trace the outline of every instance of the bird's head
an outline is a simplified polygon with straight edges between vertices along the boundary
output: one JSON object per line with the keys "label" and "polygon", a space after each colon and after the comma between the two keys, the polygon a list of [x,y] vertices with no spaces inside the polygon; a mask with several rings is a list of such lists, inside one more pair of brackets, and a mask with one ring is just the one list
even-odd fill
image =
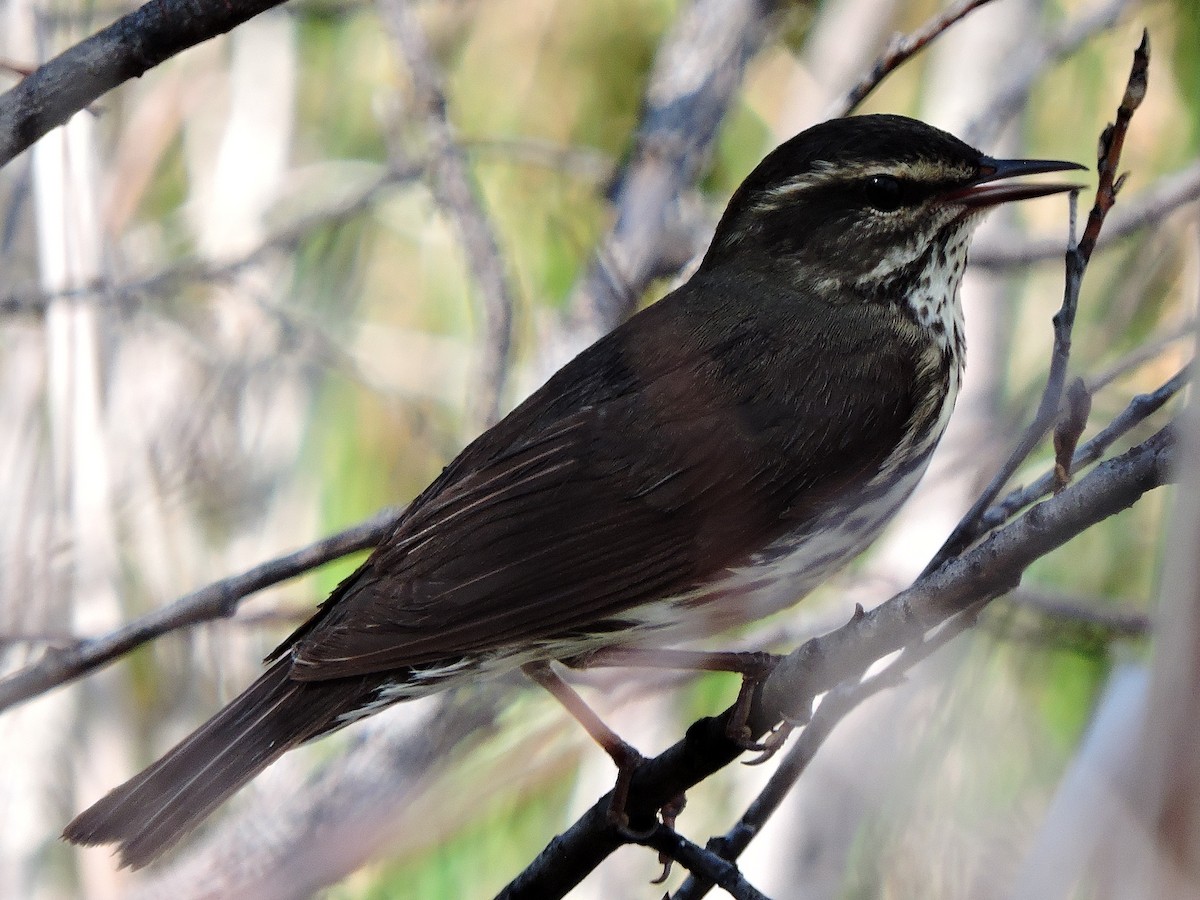
{"label": "bird's head", "polygon": [[870,288],[904,277],[907,271],[920,278],[938,253],[965,256],[967,238],[983,212],[1002,203],[1072,190],[1076,185],[1012,181],[1014,177],[1085,168],[1075,163],[1049,160],[993,159],[950,134],[913,119],[892,115],[868,115],[832,120],[805,130],[770,153],[738,188],[721,220],[701,268],[719,266],[731,260],[782,269],[819,288]]}

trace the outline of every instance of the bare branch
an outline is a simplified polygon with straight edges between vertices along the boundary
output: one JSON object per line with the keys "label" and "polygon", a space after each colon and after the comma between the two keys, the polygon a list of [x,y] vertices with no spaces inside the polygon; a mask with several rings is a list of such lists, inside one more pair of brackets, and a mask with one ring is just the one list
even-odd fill
{"label": "bare branch", "polygon": [[[883,690],[900,684],[909,670],[975,624],[977,614],[985,604],[980,603],[953,616],[932,634],[917,643],[910,645],[882,671],[864,680],[843,682],[828,692],[793,746],[766,785],[736,824],[722,837],[709,841],[709,849],[731,862],[737,859],[778,809],[835,727],[866,700]],[[676,893],[673,900],[696,900],[707,895],[716,882],[710,878],[698,877],[699,870],[692,868],[693,874]],[[785,736],[791,727],[785,723],[782,731],[775,733]]]}
{"label": "bare branch", "polygon": [[43,314],[55,300],[99,294],[98,303],[134,304],[145,296],[168,296],[190,282],[217,282],[230,279],[245,269],[257,264],[271,253],[293,249],[316,229],[346,221],[369,208],[388,187],[418,179],[425,169],[419,164],[390,167],[358,192],[322,210],[303,216],[239,256],[219,262],[197,258],[183,259],[154,273],[118,284],[94,283],[85,287],[55,291],[13,291],[0,297],[0,314]]}
{"label": "bare branch", "polygon": [[[1182,369],[1156,390],[1135,396],[1123,411],[1111,420],[1108,425],[1075,451],[1071,466],[1073,472],[1100,459],[1104,452],[1118,439],[1158,410],[1187,385],[1190,378],[1190,366]],[[1019,510],[1037,501],[1051,492],[1054,485],[1054,475],[1051,471],[1026,487],[1016,489],[986,511],[980,519],[980,529],[985,532],[1000,526]]]}
{"label": "bare branch", "polygon": [[908,35],[898,34],[894,35],[882,55],[877,59],[872,68],[845,96],[830,108],[824,118],[834,118],[848,115],[892,72],[959,21],[992,0],[960,0],[955,4],[926,21],[921,27]]}
{"label": "bare branch", "polygon": [[[1068,57],[1099,33],[1113,27],[1128,8],[1136,4],[1139,0],[1108,0],[1082,12],[1068,21],[1050,36],[1028,35],[1019,57],[1011,62],[1004,74],[1005,80],[991,96],[982,114],[967,125],[960,136],[968,143],[974,145],[985,143],[1026,107],[1032,89],[1052,65]],[[1059,257],[1062,248],[1056,244],[1052,256]],[[1109,223],[1108,230],[1112,230],[1114,223]]]}
{"label": "bare branch", "polygon": [[1069,362],[1071,335],[1083,277],[1100,234],[1106,215],[1115,202],[1122,181],[1116,175],[1125,136],[1133,114],[1146,94],[1149,58],[1148,33],[1143,32],[1143,38],[1134,55],[1134,60],[1115,123],[1107,127],[1101,135],[1098,162],[1099,181],[1093,205],[1082,236],[1077,244],[1069,248],[1066,255],[1066,280],[1062,305],[1053,319],[1055,337],[1047,382],[1034,419],[1023,433],[1015,448],[926,568],[926,573],[932,571],[965,548],[981,534],[980,523],[984,514],[1008,481],[1057,419]]}
{"label": "bare branch", "polygon": [[1193,338],[1198,322],[1194,317],[1172,327],[1164,333],[1151,337],[1145,342],[1119,358],[1100,371],[1086,378],[1086,386],[1091,393],[1095,394],[1119,378],[1147,363],[1160,358],[1166,347],[1185,338]]}
{"label": "bare branch", "polygon": [[169,632],[204,622],[232,616],[244,598],[257,591],[297,576],[334,559],[375,546],[387,535],[400,513],[399,509],[385,509],[373,518],[286,555],[263,563],[242,573],[219,580],[131,622],[104,636],[86,640],[65,648],[50,649],[36,662],[0,681],[0,711],[80,677],[134,649]]}
{"label": "bare branch", "polygon": [[219,35],[280,4],[281,0],[223,0],[219,3],[181,2],[153,0],[44,64],[0,98],[0,167],[6,164],[40,138],[116,86],[143,73],[180,52]]}
{"label": "bare branch", "polygon": [[670,34],[661,45],[648,84],[634,148],[616,180],[613,191],[616,220],[603,240],[585,276],[574,290],[570,307],[587,340],[610,329],[631,314],[641,293],[660,270],[668,249],[675,235],[678,197],[699,175],[749,60],[766,34],[766,17],[774,4],[766,0],[698,0],[683,11]]}
{"label": "bare branch", "polygon": [[[1179,208],[1200,199],[1200,163],[1196,163],[1180,172],[1162,178],[1135,198],[1126,200],[1106,219],[1103,233],[1097,243],[1097,249],[1103,249],[1146,227],[1154,225]],[[972,252],[971,261],[973,266],[994,270],[1000,270],[1024,266],[1038,262],[1061,258],[1062,249],[1060,241],[1039,239],[996,242]]]}
{"label": "bare branch", "polygon": [[702,876],[707,883],[717,885],[737,900],[770,900],[765,895],[749,884],[734,864],[688,840],[677,832],[660,823],[643,839],[639,842],[678,862],[695,875]]}
{"label": "bare branch", "polygon": [[471,401],[470,421],[486,426],[497,421],[509,363],[514,302],[505,266],[493,229],[484,212],[467,165],[466,155],[456,139],[447,116],[447,104],[441,77],[423,32],[406,0],[380,0],[381,15],[409,68],[415,95],[415,106],[422,116],[431,147],[430,173],[436,198],[455,224],[463,244],[466,258],[482,297],[486,333],[477,378]]}
{"label": "bare branch", "polygon": [[565,145],[559,142],[529,137],[525,138],[468,138],[460,141],[461,146],[473,157],[497,158],[507,162],[540,167],[567,174],[596,186],[604,184],[612,179],[615,169],[614,160],[600,149],[578,145]]}
{"label": "bare branch", "polygon": [[1143,637],[1150,633],[1151,625],[1150,618],[1146,613],[1131,611],[1127,608],[1097,599],[1093,600],[1058,596],[1025,588],[1021,588],[1010,593],[1005,599],[1019,607],[1031,610],[1045,617],[1103,632],[1115,637]]}

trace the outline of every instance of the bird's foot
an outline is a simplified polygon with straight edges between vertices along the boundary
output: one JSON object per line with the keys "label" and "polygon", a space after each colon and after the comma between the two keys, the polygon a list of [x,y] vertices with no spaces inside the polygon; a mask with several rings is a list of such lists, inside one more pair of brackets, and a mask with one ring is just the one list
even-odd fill
{"label": "bird's foot", "polygon": [[617,737],[615,741],[600,742],[601,746],[617,766],[617,777],[611,796],[607,813],[608,821],[624,834],[634,840],[647,836],[631,829],[626,809],[628,801],[630,786],[634,775],[645,759],[634,747]]}
{"label": "bird's foot", "polygon": [[744,761],[743,765],[754,766],[761,765],[767,762],[782,748],[793,731],[805,723],[792,719],[785,719],[769,732],[766,737],[753,748],[759,755],[751,759]]}
{"label": "bird's foot", "polygon": [[730,670],[739,672],[742,676],[742,683],[726,729],[727,736],[745,751],[763,752],[768,748],[765,743],[756,741],[748,726],[748,721],[757,690],[783,657],[765,652],[748,652],[727,655],[731,657],[736,657],[741,667]]}
{"label": "bird's foot", "polygon": [[[680,794],[659,810],[661,822],[665,827],[674,830],[677,818],[686,805],[686,798],[685,794]],[[659,852],[658,861],[663,867],[659,876],[649,883],[653,884],[664,884],[670,874],[674,860],[664,852]]]}

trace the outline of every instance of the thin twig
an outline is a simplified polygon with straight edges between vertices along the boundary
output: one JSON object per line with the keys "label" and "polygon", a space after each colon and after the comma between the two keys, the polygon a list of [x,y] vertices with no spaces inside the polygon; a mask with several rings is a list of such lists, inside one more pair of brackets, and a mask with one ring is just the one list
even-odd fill
{"label": "thin twig", "polygon": [[[1200,200],[1200,161],[1179,172],[1162,177],[1153,185],[1134,198],[1122,198],[1122,204],[1105,222],[1104,230],[1097,245],[1097,249],[1103,249],[1144,228],[1158,223],[1179,208]],[[971,266],[993,270],[1003,270],[1061,258],[1061,241],[1048,239],[1020,240],[1015,237],[1011,240],[996,241],[971,252]]]}
{"label": "thin twig", "polygon": [[152,0],[41,66],[0,97],[0,167],[112,88],[145,72],[182,51],[217,36],[280,4],[283,0],[224,0],[218,3],[179,3],[174,0]]}
{"label": "thin twig", "polygon": [[485,329],[475,386],[470,395],[469,421],[485,428],[498,418],[510,361],[514,297],[493,227],[485,214],[464,153],[455,136],[447,114],[447,103],[441,76],[424,33],[406,0],[379,0],[382,16],[408,67],[415,97],[415,106],[422,117],[430,145],[430,172],[435,198],[454,223],[463,245],[464,253],[481,296]]}
{"label": "thin twig", "polygon": [[170,632],[200,623],[230,617],[236,612],[242,600],[254,592],[305,573],[327,562],[377,545],[391,531],[400,509],[385,509],[373,518],[286,555],[255,566],[242,573],[219,580],[182,597],[103,636],[83,641],[63,649],[50,649],[36,662],[0,681],[0,711],[80,677],[148,642]]}
{"label": "thin twig", "polygon": [[17,76],[21,78],[27,77],[35,72],[35,68],[31,66],[14,62],[6,59],[0,59],[0,72]]}
{"label": "thin twig", "polygon": [[1084,232],[1076,245],[1073,241],[1066,254],[1066,280],[1062,305],[1054,317],[1054,343],[1047,382],[1035,416],[1010,455],[925,569],[925,574],[934,570],[967,547],[981,534],[980,525],[983,516],[1012,476],[1053,425],[1058,415],[1069,362],[1072,329],[1083,277],[1095,247],[1107,213],[1113,206],[1124,179],[1116,175],[1125,136],[1133,114],[1146,94],[1149,58],[1148,33],[1144,31],[1142,41],[1134,54],[1134,60],[1124,94],[1114,123],[1105,129],[1101,136],[1097,167],[1099,180],[1095,198]]}
{"label": "thin twig", "polygon": [[639,842],[678,862],[692,873],[693,878],[700,877],[710,884],[718,886],[737,900],[769,900],[767,896],[752,886],[733,863],[704,848],[700,847],[670,828],[659,824],[643,839]]}
{"label": "thin twig", "polygon": [[1128,603],[1115,605],[1109,601],[1068,598],[1022,588],[1012,592],[1005,598],[1007,602],[1019,607],[1031,610],[1043,616],[1117,637],[1143,637],[1150,633],[1151,619],[1145,612],[1131,611]]}
{"label": "thin twig", "polygon": [[470,156],[499,159],[509,163],[539,167],[566,174],[587,182],[592,186],[601,185],[612,180],[615,166],[611,156],[599,149],[578,145],[568,145],[555,141],[530,137],[496,138],[463,138],[459,143]]}
{"label": "thin twig", "polygon": [[[1114,442],[1161,408],[1176,394],[1188,385],[1190,378],[1190,365],[1183,368],[1155,391],[1134,396],[1124,410],[1111,420],[1107,426],[1076,450],[1072,460],[1071,470],[1075,472],[1099,459]],[[1026,487],[1016,488],[998,502],[988,508],[979,521],[980,530],[984,533],[1000,526],[1019,511],[1050,493],[1054,485],[1054,473],[1048,472]]]}
{"label": "thin twig", "polygon": [[118,284],[94,283],[84,287],[52,291],[11,292],[0,297],[0,314],[43,314],[54,301],[90,296],[96,298],[98,303],[133,303],[143,296],[168,296],[176,293],[189,282],[216,282],[230,279],[245,269],[257,264],[271,253],[292,249],[317,229],[346,221],[368,209],[388,187],[414,181],[423,174],[425,168],[417,163],[389,168],[356,193],[321,210],[302,216],[242,254],[220,262],[196,258],[183,259],[154,273]]}
{"label": "thin twig", "polygon": [[[1035,85],[1040,83],[1051,66],[1069,57],[1098,34],[1113,27],[1128,8],[1136,4],[1139,0],[1108,0],[1104,3],[1082,11],[1045,38],[1031,34],[1027,35],[1015,60],[1010,60],[1001,74],[1002,81],[981,106],[983,112],[964,127],[960,135],[967,143],[978,146],[990,143],[1014,117],[1027,108],[1029,97]],[[1061,245],[1055,244],[1053,255],[1056,259],[1061,253]]]}
{"label": "thin twig", "polygon": [[602,238],[587,272],[572,292],[570,307],[573,327],[588,341],[628,318],[651,279],[662,274],[663,257],[678,258],[668,248],[678,241],[678,197],[697,180],[745,71],[746,64],[767,34],[767,18],[774,5],[770,0],[699,0],[685,7],[659,49],[643,100],[643,112],[627,162],[618,173],[612,191],[615,219],[610,231]]}
{"label": "thin twig", "polygon": [[959,21],[992,0],[959,0],[959,2],[932,17],[910,34],[895,34],[884,51],[875,62],[870,72],[861,79],[845,96],[830,107],[824,118],[835,118],[849,115],[892,72]]}
{"label": "thin twig", "polygon": [[1194,339],[1198,321],[1194,319],[1189,319],[1159,335],[1153,337],[1116,360],[1102,370],[1086,378],[1086,386],[1091,393],[1096,394],[1121,377],[1149,362],[1158,359],[1168,346],[1185,338]]}

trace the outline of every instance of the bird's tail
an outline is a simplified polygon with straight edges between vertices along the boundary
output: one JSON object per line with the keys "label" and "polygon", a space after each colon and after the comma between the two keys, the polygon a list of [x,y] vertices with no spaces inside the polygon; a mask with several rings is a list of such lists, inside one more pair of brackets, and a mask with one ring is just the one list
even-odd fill
{"label": "bird's tail", "polygon": [[117,788],[75,818],[62,833],[66,840],[83,845],[118,844],[122,865],[143,867],[179,840],[224,801],[286,751],[311,738],[340,727],[340,716],[368,698],[373,686],[360,678],[302,682],[289,679],[290,658],[286,657],[275,664],[234,701],[144,771]]}

